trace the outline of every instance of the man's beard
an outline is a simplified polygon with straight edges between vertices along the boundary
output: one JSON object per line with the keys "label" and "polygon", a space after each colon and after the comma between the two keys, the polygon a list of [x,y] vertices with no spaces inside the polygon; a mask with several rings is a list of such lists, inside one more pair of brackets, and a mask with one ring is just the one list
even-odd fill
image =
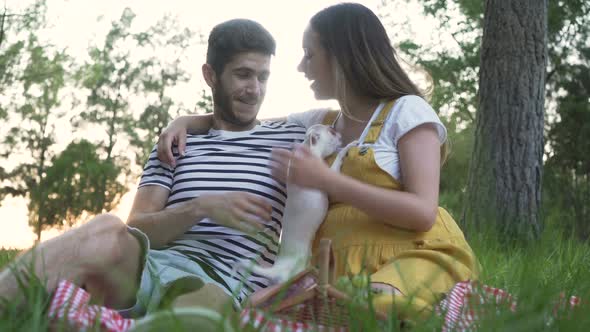
{"label": "man's beard", "polygon": [[220,80],[217,83],[213,93],[213,101],[219,111],[219,115],[224,122],[240,127],[247,127],[251,125],[256,119],[244,120],[238,118],[234,112],[232,103],[232,99],[230,95],[225,92],[227,91]]}

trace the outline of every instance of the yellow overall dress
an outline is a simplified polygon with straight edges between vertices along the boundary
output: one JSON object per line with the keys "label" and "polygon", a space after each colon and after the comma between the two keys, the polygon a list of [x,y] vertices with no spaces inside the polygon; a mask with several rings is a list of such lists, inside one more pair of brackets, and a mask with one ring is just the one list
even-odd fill
{"label": "yellow overall dress", "polygon": [[[428,314],[434,303],[438,302],[456,282],[477,278],[479,265],[462,232],[447,211],[439,207],[436,222],[430,231],[422,233],[410,231],[395,227],[373,219],[359,209],[339,203],[330,204],[326,218],[316,234],[314,245],[314,253],[318,252],[319,239],[331,238],[335,261],[335,277],[365,273],[369,275],[371,283],[386,283],[399,289],[403,295],[377,294],[373,296],[373,304],[376,309],[386,313],[394,312],[402,317]],[[377,165],[372,148],[361,148],[357,146],[350,149],[343,162],[340,172],[363,182],[392,190],[403,190],[402,185]],[[373,144],[379,136],[384,122],[392,108],[394,102],[389,102],[371,124],[364,143]],[[329,112],[323,120],[324,124],[331,125],[337,112]],[[332,163],[333,155],[328,162]]]}

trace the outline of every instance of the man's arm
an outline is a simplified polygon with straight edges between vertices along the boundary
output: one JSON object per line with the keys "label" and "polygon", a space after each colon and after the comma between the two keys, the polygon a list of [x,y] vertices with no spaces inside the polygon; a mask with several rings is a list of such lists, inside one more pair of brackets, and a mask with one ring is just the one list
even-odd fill
{"label": "man's arm", "polygon": [[133,205],[127,223],[129,226],[137,228],[144,232],[149,238],[151,248],[157,248],[161,247],[177,238],[193,225],[205,217],[204,213],[193,200],[186,201],[172,208],[164,209],[169,195],[169,190],[163,187],[154,185],[147,185],[139,188],[134,199]]}
{"label": "man's arm", "polygon": [[246,233],[253,234],[263,229],[262,223],[271,219],[272,208],[269,202],[265,199],[246,192],[239,192],[203,195],[179,204],[171,208],[165,209],[169,193],[168,189],[154,185],[149,185],[138,188],[127,223],[130,226],[141,230],[150,238],[150,248],[159,248],[181,236],[186,230],[206,217],[213,218],[217,224],[238,229]]}

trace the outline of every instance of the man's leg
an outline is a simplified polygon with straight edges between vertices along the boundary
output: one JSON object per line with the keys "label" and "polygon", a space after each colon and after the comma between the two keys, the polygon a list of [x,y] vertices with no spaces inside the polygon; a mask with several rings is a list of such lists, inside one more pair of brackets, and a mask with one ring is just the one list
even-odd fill
{"label": "man's leg", "polygon": [[223,314],[233,310],[233,303],[232,298],[219,287],[217,285],[208,283],[198,290],[178,296],[172,303],[173,308],[192,307],[204,307]]}
{"label": "man's leg", "polygon": [[[128,232],[125,224],[117,216],[105,214],[96,217],[87,223],[77,228],[71,230],[57,237],[41,243],[19,257],[12,265],[18,270],[28,271],[32,267],[32,271],[42,280],[46,281],[47,290],[52,293],[60,279],[66,279],[86,288],[94,298],[102,299],[105,305],[115,308],[122,308],[133,305],[139,281],[141,247],[138,240]],[[7,268],[0,273],[0,297],[11,299],[18,299],[20,292],[16,277],[11,269]]]}
{"label": "man's leg", "polygon": [[[177,296],[172,302],[170,310],[159,311],[148,315],[138,320],[131,331],[136,332],[159,331],[169,330],[210,332],[218,331],[231,332],[235,330],[234,327],[239,325],[239,316],[233,309],[233,302],[230,296],[225,293],[221,288],[213,284],[207,283],[197,290]],[[179,286],[178,292],[185,287]]]}

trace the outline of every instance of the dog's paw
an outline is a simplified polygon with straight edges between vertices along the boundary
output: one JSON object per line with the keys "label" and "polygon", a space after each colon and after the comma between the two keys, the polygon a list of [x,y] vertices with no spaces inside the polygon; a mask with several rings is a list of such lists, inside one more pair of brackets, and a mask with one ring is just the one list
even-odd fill
{"label": "dog's paw", "polygon": [[287,281],[291,278],[292,274],[287,270],[283,270],[281,271],[272,271],[272,273],[270,273],[266,274],[266,277],[274,284],[278,284],[283,283]]}
{"label": "dog's paw", "polygon": [[285,282],[290,279],[293,275],[293,267],[289,264],[276,264],[272,266],[268,267],[257,265],[253,265],[252,263],[248,262],[245,268],[248,272],[250,274],[263,277],[269,280],[272,284],[276,284]]}
{"label": "dog's paw", "polygon": [[252,273],[257,275],[262,276],[270,280],[272,284],[282,283],[288,279],[288,272],[275,265],[271,267],[254,266],[252,269]]}
{"label": "dog's paw", "polygon": [[288,258],[290,259],[277,260],[273,266],[267,267],[259,265],[254,261],[242,259],[237,262],[233,269],[234,273],[238,273],[246,277],[250,275],[259,276],[266,278],[273,284],[283,283],[289,280],[304,269],[305,265],[300,263],[298,259]]}

